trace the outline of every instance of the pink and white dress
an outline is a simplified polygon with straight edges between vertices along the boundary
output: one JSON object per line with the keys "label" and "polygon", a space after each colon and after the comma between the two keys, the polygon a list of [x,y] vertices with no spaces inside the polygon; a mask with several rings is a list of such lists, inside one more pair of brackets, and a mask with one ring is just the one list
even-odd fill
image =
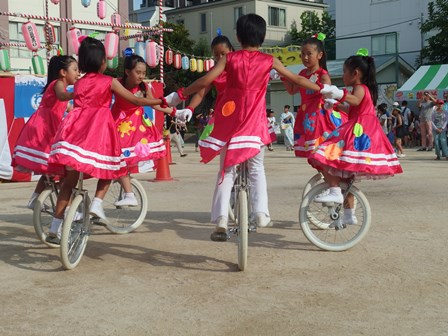
{"label": "pink and white dress", "polygon": [[[347,121],[347,115],[343,112],[324,109],[324,101],[320,92],[309,89],[299,88],[301,99],[301,104],[296,117],[294,128],[294,143],[295,155],[299,157],[308,157],[323,140],[325,132],[330,133],[337,127]],[[304,69],[298,74],[314,82],[321,81],[322,75],[328,75],[328,71],[320,67],[317,71],[311,74],[307,74],[307,69]]]}
{"label": "pink and white dress", "polygon": [[255,156],[259,153],[262,146],[271,143],[266,116],[266,103],[265,96],[269,78],[269,74],[273,64],[273,57],[258,51],[241,50],[226,54],[227,61],[225,70],[227,75],[226,86],[222,97],[216,105],[215,112],[215,122],[213,130],[208,137],[199,142],[201,152],[202,162],[206,163],[212,160],[227,145],[227,150],[224,162],[224,168],[235,165]]}
{"label": "pink and white dress", "polygon": [[327,139],[318,146],[317,151],[309,155],[308,162],[315,168],[319,170],[324,170],[332,175],[344,178],[369,179],[383,178],[402,173],[402,169],[393,148],[383,131],[376,115],[374,107],[369,90],[366,85],[362,85],[365,92],[364,98],[358,106],[350,106],[349,111],[349,118],[347,122],[343,124],[328,135]]}
{"label": "pink and white dress", "polygon": [[[165,156],[166,154],[166,148],[161,134],[150,119],[145,113],[143,107],[134,105],[123,98],[116,95],[114,104],[112,108],[112,113],[116,122],[116,127],[118,132],[123,158],[129,166],[135,165],[142,161],[155,160]],[[143,93],[138,86],[129,91],[135,95],[143,97]],[[145,88],[147,92],[149,88],[145,82]]]}
{"label": "pink and white dress", "polygon": [[121,147],[115,121],[112,115],[110,107],[112,98],[111,84],[113,78],[99,73],[88,73],[76,82],[74,94],[74,108],[63,121],[55,137],[48,163],[60,166],[67,166],[96,178],[107,179],[115,179],[127,174],[126,164],[121,155]]}
{"label": "pink and white dress", "polygon": [[13,155],[12,165],[23,169],[30,170],[36,173],[43,174],[63,174],[64,170],[59,167],[49,166],[48,161],[54,137],[61,123],[64,113],[67,109],[67,101],[60,101],[57,97],[54,89],[58,80],[54,80],[47,88],[42,98],[40,105],[36,112],[32,115],[23,128],[17,140]]}

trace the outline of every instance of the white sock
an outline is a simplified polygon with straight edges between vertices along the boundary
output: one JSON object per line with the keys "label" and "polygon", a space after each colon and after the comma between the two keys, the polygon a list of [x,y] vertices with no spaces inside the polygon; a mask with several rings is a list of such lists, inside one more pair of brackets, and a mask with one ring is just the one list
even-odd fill
{"label": "white sock", "polygon": [[350,217],[355,216],[355,210],[350,208],[344,208],[344,216],[346,217]]}
{"label": "white sock", "polygon": [[135,198],[135,194],[133,192],[127,193],[125,191],[124,196],[124,198]]}
{"label": "white sock", "polygon": [[39,195],[39,193],[33,192],[33,193],[30,198],[30,200],[32,200],[38,197]]}
{"label": "white sock", "polygon": [[53,233],[56,233],[60,232],[63,220],[64,219],[61,219],[53,217],[50,227],[50,229],[49,231]]}
{"label": "white sock", "polygon": [[93,201],[91,202],[96,202],[100,204],[102,204],[103,200],[97,197],[94,197]]}

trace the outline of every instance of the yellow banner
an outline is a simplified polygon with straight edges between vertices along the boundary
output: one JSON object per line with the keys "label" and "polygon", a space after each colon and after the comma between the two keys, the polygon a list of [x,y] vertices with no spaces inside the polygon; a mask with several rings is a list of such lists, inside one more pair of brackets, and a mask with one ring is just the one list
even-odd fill
{"label": "yellow banner", "polygon": [[260,51],[270,54],[276,57],[277,58],[286,66],[298,64],[302,64],[302,62],[300,56],[300,47],[298,46],[288,46],[286,47],[276,47],[264,48],[260,48]]}

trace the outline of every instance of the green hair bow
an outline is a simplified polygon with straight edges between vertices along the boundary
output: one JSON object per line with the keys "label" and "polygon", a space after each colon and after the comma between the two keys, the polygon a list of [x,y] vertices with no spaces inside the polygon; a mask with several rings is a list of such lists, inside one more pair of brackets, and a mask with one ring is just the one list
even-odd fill
{"label": "green hair bow", "polygon": [[356,53],[355,55],[358,56],[369,56],[369,54],[368,49],[364,48],[359,48]]}
{"label": "green hair bow", "polygon": [[327,36],[323,33],[316,33],[318,34],[314,34],[312,37],[317,39],[321,41],[324,41],[326,37]]}

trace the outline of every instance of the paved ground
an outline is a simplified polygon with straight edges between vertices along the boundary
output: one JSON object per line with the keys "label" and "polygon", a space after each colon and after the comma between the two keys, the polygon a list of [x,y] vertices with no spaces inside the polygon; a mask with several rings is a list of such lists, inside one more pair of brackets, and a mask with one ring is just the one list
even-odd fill
{"label": "paved ground", "polygon": [[128,235],[113,235],[101,227],[94,230],[81,263],[74,271],[62,271],[58,250],[47,248],[36,239],[33,228],[31,212],[24,207],[33,187],[34,183],[0,184],[0,290],[1,294],[0,335],[326,335],[447,335],[448,270],[446,201],[448,161],[433,161],[434,154],[407,150],[407,157],[402,162],[405,174],[387,180],[362,182],[359,186],[369,198],[373,214],[373,225],[366,238],[352,250],[340,253],[332,253],[318,250],[305,239],[298,224],[297,214],[302,188],[314,172],[303,160],[294,158],[279,145],[266,158],[271,213],[275,226],[250,235],[249,266],[247,272],[237,272],[237,248],[234,239],[226,243],[210,242],[209,206],[217,167],[217,162],[207,165],[198,164],[198,154],[188,145],[186,158],[173,157],[177,164],[171,166],[171,174],[178,181],[154,183],[147,182],[154,174],[139,175],[148,193],[150,209],[145,222],[136,232]]}

